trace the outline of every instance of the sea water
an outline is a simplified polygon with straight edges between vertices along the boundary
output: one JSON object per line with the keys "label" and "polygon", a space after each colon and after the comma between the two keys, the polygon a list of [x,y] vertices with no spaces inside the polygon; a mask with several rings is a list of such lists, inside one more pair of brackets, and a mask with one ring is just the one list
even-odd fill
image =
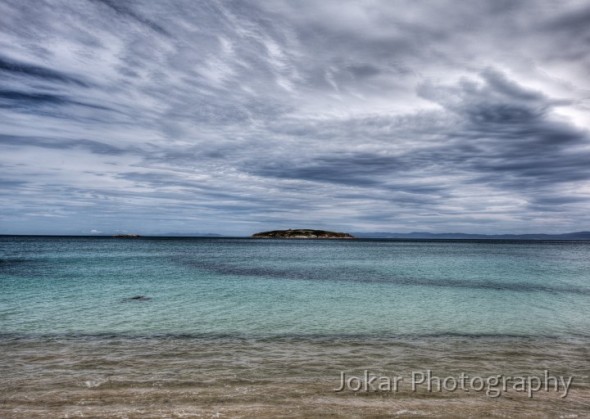
{"label": "sea water", "polygon": [[[584,412],[586,407],[590,333],[590,242],[525,241],[391,240],[275,240],[235,238],[141,238],[1,237],[0,242],[0,390],[4,395],[0,413],[10,414],[111,415],[211,414],[280,415],[292,413],[344,415],[348,412],[390,414],[408,412],[429,415],[438,411],[452,415],[489,408],[486,396],[432,410],[431,398],[410,393],[396,400],[367,398],[359,408],[357,395],[334,394],[341,372],[374,370],[380,372],[436,369],[445,373],[464,371],[483,374],[539,373],[549,368],[560,374],[577,374],[574,394],[563,400],[548,399],[536,405],[540,413]],[[527,399],[505,402],[510,415],[531,407]],[[462,401],[462,394],[444,394]]]}

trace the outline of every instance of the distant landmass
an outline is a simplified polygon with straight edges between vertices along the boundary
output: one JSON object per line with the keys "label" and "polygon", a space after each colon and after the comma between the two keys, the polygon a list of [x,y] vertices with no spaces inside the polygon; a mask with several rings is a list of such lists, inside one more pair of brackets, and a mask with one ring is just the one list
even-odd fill
{"label": "distant landmass", "polygon": [[[249,237],[256,238],[281,238],[324,239],[380,238],[387,239],[422,239],[483,240],[487,239],[492,240],[590,240],[590,231],[585,231],[556,234],[533,233],[529,234],[483,234],[415,232],[408,233],[386,232],[357,232],[347,233],[308,229],[293,229],[289,230],[276,230],[257,233]],[[171,233],[144,235],[135,234],[93,234],[92,237],[109,237],[126,239],[135,238],[179,237],[194,238],[202,237],[219,238],[244,238],[244,236],[236,235],[231,236],[212,233]],[[86,235],[64,235],[54,234],[50,235],[44,234],[39,235],[21,234],[0,234],[1,237],[90,237]]]}
{"label": "distant landmass", "polygon": [[452,233],[441,233],[419,232],[406,233],[384,232],[358,232],[352,233],[359,238],[388,238],[411,239],[477,239],[534,240],[590,240],[590,231],[577,232],[558,234],[500,234],[496,235],[480,234]]}
{"label": "distant landmass", "polygon": [[354,237],[347,233],[308,229],[290,229],[286,230],[276,230],[257,233],[252,235],[252,238],[275,239],[353,239]]}

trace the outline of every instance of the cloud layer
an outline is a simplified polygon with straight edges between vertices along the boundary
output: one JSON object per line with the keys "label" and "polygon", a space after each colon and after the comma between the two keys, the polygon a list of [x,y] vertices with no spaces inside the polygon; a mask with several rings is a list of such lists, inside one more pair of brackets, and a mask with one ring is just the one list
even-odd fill
{"label": "cloud layer", "polygon": [[169,2],[94,0],[27,2],[8,0],[0,3],[0,233],[90,234],[129,231],[151,234],[214,232],[239,235],[272,228],[305,227],[359,231],[453,231],[487,233],[556,232],[590,229],[590,78],[590,3],[582,1],[367,1],[273,1]]}

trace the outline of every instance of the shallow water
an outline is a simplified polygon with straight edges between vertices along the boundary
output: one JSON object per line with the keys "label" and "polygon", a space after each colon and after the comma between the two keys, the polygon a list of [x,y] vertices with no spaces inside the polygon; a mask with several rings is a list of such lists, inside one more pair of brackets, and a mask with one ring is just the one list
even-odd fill
{"label": "shallow water", "polygon": [[[0,417],[64,416],[121,417],[300,416],[480,416],[583,417],[590,412],[588,380],[590,373],[590,242],[425,241],[365,240],[341,241],[278,241],[235,239],[154,239],[118,240],[107,238],[3,238],[0,242]],[[429,370],[440,376],[542,376],[544,372],[575,378],[567,397],[561,398],[559,392],[539,391],[530,399],[526,393],[509,389],[495,399],[482,392],[410,390],[410,374]],[[341,373],[360,376],[367,370],[372,374],[405,377],[399,391],[337,392]]]}

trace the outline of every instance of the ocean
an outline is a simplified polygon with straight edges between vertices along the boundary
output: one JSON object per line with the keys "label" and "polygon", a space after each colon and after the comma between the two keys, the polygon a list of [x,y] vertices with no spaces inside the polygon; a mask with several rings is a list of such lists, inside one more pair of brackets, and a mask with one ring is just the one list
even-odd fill
{"label": "ocean", "polygon": [[[156,238],[118,239],[103,237],[7,237],[0,237],[0,417],[362,417],[366,416],[421,417],[493,416],[514,417],[589,417],[590,410],[590,241],[410,240],[275,240],[236,238]],[[399,376],[397,390],[375,384]],[[490,393],[490,377],[503,377],[495,388]],[[572,380],[567,390],[560,378]],[[546,386],[547,376],[556,378]],[[515,386],[522,377],[525,386]]]}

